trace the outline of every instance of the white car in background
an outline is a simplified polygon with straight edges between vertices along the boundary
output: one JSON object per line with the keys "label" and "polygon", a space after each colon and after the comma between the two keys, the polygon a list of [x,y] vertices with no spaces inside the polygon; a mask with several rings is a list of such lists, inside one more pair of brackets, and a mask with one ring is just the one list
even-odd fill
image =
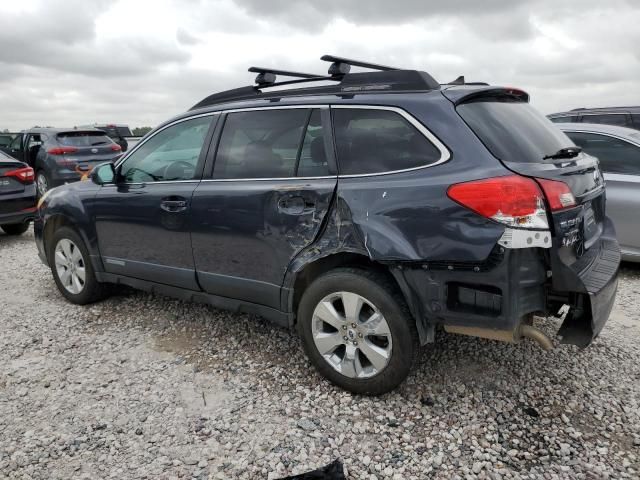
{"label": "white car in background", "polygon": [[640,131],[624,127],[601,124],[575,123],[558,123],[557,126],[578,146],[586,153],[599,159],[606,183],[606,213],[614,222],[624,261],[640,262],[640,223],[636,215],[640,215]]}

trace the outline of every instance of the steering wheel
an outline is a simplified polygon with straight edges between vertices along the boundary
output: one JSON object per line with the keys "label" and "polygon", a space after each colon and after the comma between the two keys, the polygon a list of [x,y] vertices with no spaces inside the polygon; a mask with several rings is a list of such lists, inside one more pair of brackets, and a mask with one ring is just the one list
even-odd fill
{"label": "steering wheel", "polygon": [[194,164],[184,160],[179,160],[171,163],[166,166],[163,175],[164,180],[188,180],[191,178],[185,178],[184,171],[195,170]]}

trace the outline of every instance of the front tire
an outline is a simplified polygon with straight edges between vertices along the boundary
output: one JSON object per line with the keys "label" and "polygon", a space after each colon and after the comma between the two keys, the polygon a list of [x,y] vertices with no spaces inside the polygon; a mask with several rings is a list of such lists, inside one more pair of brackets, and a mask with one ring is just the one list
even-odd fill
{"label": "front tire", "polygon": [[393,390],[408,376],[417,355],[419,347],[415,322],[409,313],[403,298],[393,283],[385,276],[372,271],[354,268],[340,268],[332,271],[315,280],[302,295],[298,311],[298,327],[306,353],[318,371],[333,383],[346,390],[359,394],[379,395]]}
{"label": "front tire", "polygon": [[75,304],[83,305],[103,299],[107,296],[107,286],[97,281],[87,248],[79,234],[74,230],[68,227],[60,227],[53,235],[48,245],[48,259],[55,282],[59,290],[66,299]]}
{"label": "front tire", "polygon": [[23,223],[13,224],[9,224],[1,225],[2,230],[8,235],[16,236],[25,233],[29,227],[29,223],[25,222]]}

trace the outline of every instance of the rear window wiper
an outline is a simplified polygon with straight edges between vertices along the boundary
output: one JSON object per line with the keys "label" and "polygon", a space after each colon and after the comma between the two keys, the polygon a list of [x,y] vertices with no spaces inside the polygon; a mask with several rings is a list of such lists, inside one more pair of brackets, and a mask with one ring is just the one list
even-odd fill
{"label": "rear window wiper", "polygon": [[558,159],[573,158],[577,156],[582,152],[582,148],[575,146],[568,147],[562,148],[553,154],[543,156],[543,160],[554,159]]}

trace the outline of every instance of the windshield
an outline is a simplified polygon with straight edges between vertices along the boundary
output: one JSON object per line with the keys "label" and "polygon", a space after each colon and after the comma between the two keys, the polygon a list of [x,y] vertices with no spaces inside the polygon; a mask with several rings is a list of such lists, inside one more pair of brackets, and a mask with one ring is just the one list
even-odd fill
{"label": "windshield", "polygon": [[489,100],[470,102],[457,107],[458,113],[465,121],[495,157],[506,162],[519,162],[532,163],[541,162],[543,157],[556,154],[560,149],[574,146],[573,142],[548,119],[532,107],[528,102],[500,101],[493,98]]}
{"label": "windshield", "polygon": [[63,133],[60,133],[56,136],[60,145],[66,146],[85,147],[103,145],[112,143],[111,139],[101,132],[67,132]]}

